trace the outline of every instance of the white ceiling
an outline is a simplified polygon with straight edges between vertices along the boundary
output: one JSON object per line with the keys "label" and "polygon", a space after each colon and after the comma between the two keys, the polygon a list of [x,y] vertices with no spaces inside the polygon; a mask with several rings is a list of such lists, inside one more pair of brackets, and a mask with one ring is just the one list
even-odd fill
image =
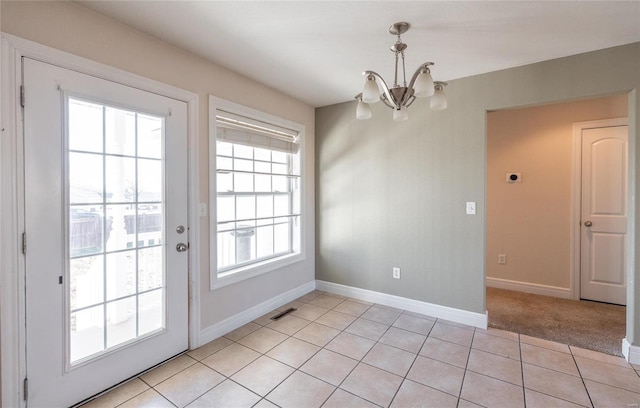
{"label": "white ceiling", "polygon": [[614,46],[640,41],[640,1],[631,1],[268,1],[79,1],[85,6],[151,35],[295,97],[311,106],[318,107],[350,100],[361,91],[363,82],[362,71],[369,69],[380,73],[390,85],[393,80],[393,55],[388,49],[396,40],[387,30],[393,22],[406,21],[413,27],[401,37],[408,46],[406,53],[407,76],[411,76],[420,63],[434,61],[433,79],[444,81]]}

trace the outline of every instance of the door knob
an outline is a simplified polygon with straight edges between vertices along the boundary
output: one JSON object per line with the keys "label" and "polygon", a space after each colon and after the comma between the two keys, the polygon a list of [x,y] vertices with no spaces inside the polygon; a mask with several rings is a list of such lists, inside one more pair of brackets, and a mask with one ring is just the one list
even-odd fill
{"label": "door knob", "polygon": [[584,224],[586,227],[590,227],[592,226],[592,222],[588,220],[584,222]]}
{"label": "door knob", "polygon": [[177,253],[178,252],[183,252],[187,251],[188,247],[188,245],[183,243],[178,243],[176,246]]}

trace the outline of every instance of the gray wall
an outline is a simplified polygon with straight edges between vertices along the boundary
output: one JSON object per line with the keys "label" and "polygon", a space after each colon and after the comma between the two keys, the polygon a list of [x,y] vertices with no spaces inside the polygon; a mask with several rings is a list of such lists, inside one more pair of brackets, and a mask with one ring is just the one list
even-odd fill
{"label": "gray wall", "polygon": [[[480,313],[485,313],[485,211],[486,111],[629,92],[630,148],[630,197],[634,197],[638,182],[635,157],[639,154],[636,118],[640,116],[636,90],[640,85],[640,43],[627,45],[452,81],[446,90],[449,102],[448,110],[435,112],[428,109],[427,101],[419,100],[409,108],[410,119],[402,124],[391,121],[391,110],[380,104],[373,105],[373,118],[366,121],[355,120],[355,101],[316,109],[316,275],[318,279]],[[640,310],[640,284],[631,283],[628,296],[629,312],[627,340],[634,342],[634,310]],[[640,257],[634,253],[634,243],[640,234],[640,227],[630,230],[630,264],[640,271]],[[465,201],[477,201],[478,214],[473,216],[465,214]],[[391,279],[392,266],[402,267],[402,280]],[[629,224],[634,227],[634,215],[640,204],[633,202]],[[640,317],[635,326],[640,327]]]}

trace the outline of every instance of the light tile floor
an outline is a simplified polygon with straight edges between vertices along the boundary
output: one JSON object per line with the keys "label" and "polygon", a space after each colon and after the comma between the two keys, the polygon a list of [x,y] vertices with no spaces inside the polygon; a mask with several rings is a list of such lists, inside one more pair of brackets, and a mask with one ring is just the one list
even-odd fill
{"label": "light tile floor", "polygon": [[298,310],[277,321],[269,320],[275,311],[197,349],[180,356],[87,403],[84,407],[283,407],[304,408],[327,407],[567,407],[640,407],[640,366],[631,365],[621,358],[500,330],[484,330],[405,311],[315,291],[277,310],[295,306]]}

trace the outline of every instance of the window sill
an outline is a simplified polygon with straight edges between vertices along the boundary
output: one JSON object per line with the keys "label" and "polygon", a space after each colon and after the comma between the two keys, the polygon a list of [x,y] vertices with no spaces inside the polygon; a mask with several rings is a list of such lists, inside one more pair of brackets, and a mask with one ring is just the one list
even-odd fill
{"label": "window sill", "polygon": [[214,290],[243,281],[266,273],[274,271],[302,261],[306,258],[303,253],[293,253],[281,256],[281,257],[269,259],[262,262],[257,263],[238,268],[232,271],[228,271],[226,275],[218,276],[216,271],[210,286],[210,290]]}

